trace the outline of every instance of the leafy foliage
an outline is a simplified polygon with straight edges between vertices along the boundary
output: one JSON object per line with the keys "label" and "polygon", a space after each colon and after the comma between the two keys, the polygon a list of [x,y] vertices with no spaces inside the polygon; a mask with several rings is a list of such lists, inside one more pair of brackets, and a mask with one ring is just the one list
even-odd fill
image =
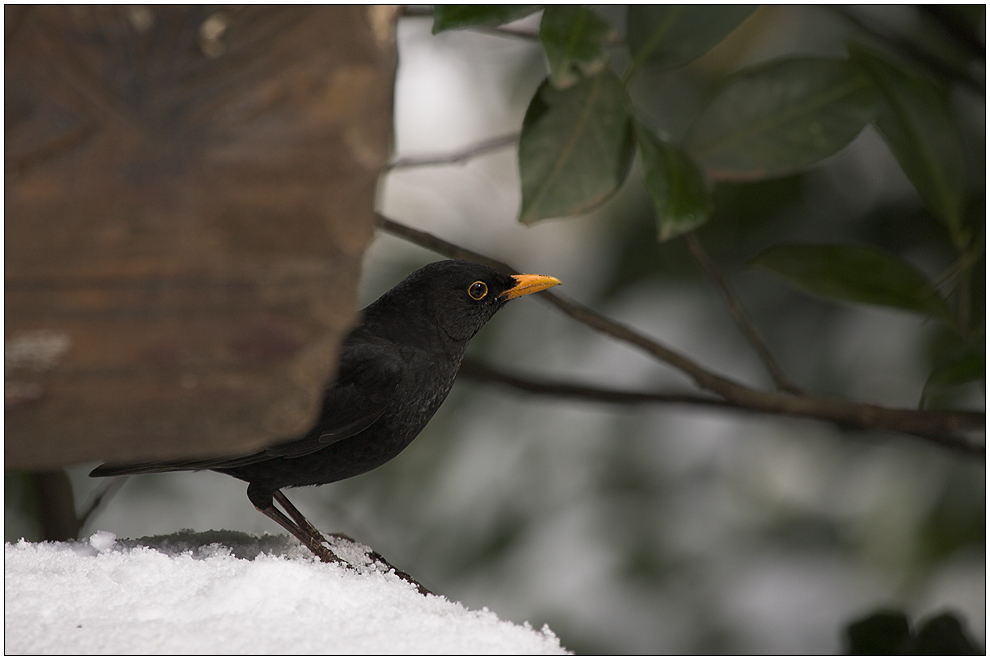
{"label": "leafy foliage", "polygon": [[628,11],[627,27],[629,48],[633,59],[633,70],[644,64],[665,67],[672,67],[685,64],[704,54],[740,25],[754,10],[755,6],[737,5],[631,5]]}
{"label": "leafy foliage", "polygon": [[[764,181],[808,170],[839,152],[871,124],[878,129],[910,181],[946,229],[959,258],[946,279],[934,283],[907,262],[862,246],[780,246],[767,248],[753,263],[781,275],[801,290],[842,302],[882,305],[936,317],[956,327],[961,336],[953,351],[975,346],[970,337],[983,335],[983,318],[974,318],[974,310],[981,308],[978,264],[984,251],[982,208],[965,200],[982,200],[986,193],[966,193],[967,165],[959,129],[946,95],[946,81],[931,78],[930,71],[947,71],[951,64],[939,63],[926,74],[906,68],[887,50],[852,45],[849,57],[795,56],[771,59],[715,79],[709,100],[697,108],[682,141],[666,139],[664,128],[643,117],[638,100],[629,97],[629,81],[644,70],[676,70],[714,50],[753,14],[752,6],[638,6],[627,8],[627,42],[608,49],[616,37],[605,20],[584,7],[551,6],[543,13],[539,35],[549,69],[547,80],[536,90],[524,120],[519,149],[522,202],[519,219],[524,223],[588,212],[604,204],[626,180],[634,148],[638,152],[643,183],[652,201],[659,242],[700,228],[720,210],[712,203],[711,181]],[[434,30],[473,25],[493,25],[532,13],[533,7],[449,6],[436,9]],[[932,374],[926,394],[978,378],[978,365],[985,362],[982,351]],[[621,78],[610,72],[609,55],[627,49],[627,64]],[[951,81],[966,76],[954,70]]]}
{"label": "leafy foliage", "polygon": [[601,43],[615,33],[610,25],[587,8],[577,5],[552,5],[545,10],[540,27],[540,39],[545,52],[550,72],[549,79],[554,86],[562,89],[579,82],[583,75],[592,75],[602,70],[609,60]]}
{"label": "leafy foliage", "polygon": [[944,362],[936,366],[925,383],[922,393],[921,402],[924,407],[955,386],[984,379],[986,372],[986,366],[985,353],[980,351],[975,346],[963,344],[957,348],[954,355]]}
{"label": "leafy foliage", "polygon": [[901,166],[924,200],[947,226],[958,246],[963,247],[968,240],[963,235],[961,214],[963,203],[965,164],[960,138],[952,120],[946,94],[925,76],[908,74],[876,55],[864,50],[855,50],[854,59],[871,76],[880,94],[879,113],[876,124],[887,141]]}
{"label": "leafy foliage", "polygon": [[958,618],[950,613],[943,613],[924,621],[917,631],[912,630],[905,613],[889,610],[881,610],[848,626],[846,633],[847,653],[851,655],[978,655],[982,653],[968,636]]}
{"label": "leafy foliage", "polygon": [[847,640],[847,652],[852,655],[880,655],[904,653],[911,639],[910,627],[906,614],[896,611],[882,610],[849,625],[846,632]]}
{"label": "leafy foliage", "polygon": [[697,118],[685,139],[685,147],[712,176],[734,180],[776,177],[803,169],[835,153],[850,142],[875,116],[874,91],[867,77],[845,60],[802,57],[773,61],[750,69],[727,81]]}
{"label": "leafy foliage", "polygon": [[[957,392],[973,392],[985,373],[985,203],[983,122],[972,120],[983,82],[970,73],[982,67],[984,46],[979,38],[985,10],[908,8],[936,30],[894,38],[864,21],[847,26],[856,38],[846,41],[808,31],[831,44],[800,44],[770,33],[781,24],[764,20],[769,10],[746,7],[633,5],[623,10],[552,6],[543,12],[538,36],[547,67],[546,78],[533,95],[523,122],[518,155],[522,199],[519,221],[528,224],[601,208],[626,181],[634,155],[649,206],[638,216],[599,212],[613,226],[615,270],[603,296],[653,276],[682,278],[692,271],[691,253],[677,237],[692,233],[691,246],[704,243],[725,273],[748,265],[780,278],[797,290],[844,305],[875,305],[921,315],[929,354],[904,356],[929,362],[931,371],[920,397],[924,410],[958,407]],[[832,208],[853,208],[849,218],[803,205],[811,185],[846,194],[834,181],[822,187],[821,178],[835,175],[847,146],[857,140],[856,159],[872,145],[874,131],[893,155],[881,165],[898,165],[917,193],[917,200],[836,200]],[[846,641],[850,653],[972,652],[975,647],[954,615],[940,615],[913,627],[903,613],[886,611],[849,626]],[[920,526],[915,569],[978,543],[985,533],[978,482],[935,508]],[[626,561],[638,582],[664,580],[663,544],[649,538],[632,541]],[[779,336],[800,329],[803,344],[818,345],[830,338],[823,325],[803,318],[797,327],[777,302],[760,329]],[[654,505],[651,474],[629,487],[628,476],[642,472],[633,461],[619,469],[625,486],[607,485],[628,501],[629,491]],[[794,524],[800,538],[844,526],[822,515],[821,526]],[[810,319],[828,318],[828,309],[787,299],[786,306],[813,310]],[[856,18],[856,9],[812,10],[835,17]],[[867,181],[851,181],[849,197],[870,189]],[[848,533],[824,533],[838,545],[849,543]],[[624,44],[607,24],[626,27]],[[740,47],[762,41],[789,47]],[[855,384],[862,374],[849,374],[847,383]]]}
{"label": "leafy foliage", "polygon": [[909,264],[892,256],[868,247],[851,245],[781,245],[770,247],[754,259],[754,264],[784,277],[797,287],[811,294],[834,300],[885,306],[936,317],[951,322],[952,318],[948,306],[925,276]]}
{"label": "leafy foliage", "polygon": [[653,200],[657,218],[657,232],[659,241],[663,241],[695,229],[707,220],[712,210],[712,202],[708,192],[705,178],[686,154],[676,146],[662,140],[640,122],[636,124],[636,139],[642,167],[645,187]]}
{"label": "leafy foliage", "polygon": [[600,206],[619,188],[629,170],[633,146],[627,97],[618,78],[609,69],[564,90],[557,90],[548,80],[538,89],[525,115],[519,150],[520,173],[523,197],[520,219],[527,224],[545,218],[579,214]]}

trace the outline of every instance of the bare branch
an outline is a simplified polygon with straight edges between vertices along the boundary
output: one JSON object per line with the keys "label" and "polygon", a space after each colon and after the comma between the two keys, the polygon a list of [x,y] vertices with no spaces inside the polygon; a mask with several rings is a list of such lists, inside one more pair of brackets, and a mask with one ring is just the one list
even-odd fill
{"label": "bare branch", "polygon": [[[943,447],[957,450],[972,456],[985,457],[985,445],[973,442],[959,434],[966,432],[985,432],[985,413],[897,409],[789,393],[760,391],[709,371],[685,356],[630,328],[614,321],[582,305],[567,300],[549,291],[537,293],[573,319],[614,338],[632,344],[656,358],[686,373],[702,388],[723,397],[728,403],[749,410],[821,420],[852,428],[894,431],[927,439]],[[470,259],[510,273],[519,272],[506,264],[394,221],[378,214],[381,229],[451,258]]]}
{"label": "bare branch", "polygon": [[878,406],[778,392],[765,392],[753,389],[707,370],[688,358],[633,330],[583,306],[568,301],[550,292],[542,292],[546,299],[572,318],[613,337],[634,345],[691,376],[700,387],[722,396],[728,401],[752,410],[823,420],[849,427],[895,431],[925,438],[943,446],[977,456],[985,456],[985,446],[973,443],[957,434],[966,431],[985,432],[985,413],[924,411],[905,409],[891,409]]}
{"label": "bare branch", "polygon": [[[462,364],[458,375],[474,380],[505,385],[531,394],[571,399],[629,405],[652,403],[657,404],[701,406],[746,413],[784,415],[814,419],[862,429],[894,430],[890,420],[881,418],[918,411],[885,409],[877,406],[859,405],[859,415],[847,415],[839,411],[831,411],[819,404],[817,410],[809,410],[748,406],[721,399],[681,393],[657,393],[611,389],[565,382],[521,377],[509,374],[467,358]],[[969,441],[963,437],[947,433],[927,435],[909,429],[902,432],[932,440],[945,447],[973,456],[984,456],[985,448]],[[943,420],[947,426],[961,425],[961,430],[972,430],[972,426],[983,421],[983,415],[975,413],[934,413],[948,416]]]}
{"label": "bare branch", "polygon": [[[588,326],[612,337],[634,345],[666,363],[688,374],[702,388],[732,400],[729,394],[737,391],[751,391],[743,385],[708,371],[688,358],[656,341],[579,304],[568,300],[550,291],[544,291],[537,294],[569,316]],[[505,263],[448,242],[433,235],[407,226],[378,214],[380,227],[391,233],[451,258],[477,261],[508,273],[520,272]]]}
{"label": "bare branch", "polygon": [[692,254],[715,285],[722,297],[731,315],[751,345],[763,361],[774,381],[779,389],[795,394],[801,394],[801,390],[788,379],[773,357],[757,331],[748,319],[742,307],[735,298],[727,283],[721,275],[697,238],[694,232],[689,232],[684,238]]}
{"label": "bare branch", "polygon": [[711,397],[685,393],[668,393],[621,390],[566,382],[515,376],[468,358],[462,362],[458,375],[472,380],[502,384],[529,393],[562,398],[621,404],[641,404],[645,403],[686,405],[744,410],[745,408],[724,400]]}
{"label": "bare branch", "polygon": [[519,140],[520,134],[516,133],[491,138],[464,149],[446,154],[437,154],[399,158],[386,165],[383,172],[387,172],[395,169],[449,164],[460,163],[479,155],[513,145]]}
{"label": "bare branch", "polygon": [[[808,414],[799,409],[776,409],[748,406],[726,400],[686,393],[674,392],[664,393],[623,390],[559,381],[512,375],[469,358],[462,362],[459,375],[470,379],[501,384],[533,394],[606,403],[629,404],[641,404],[645,403],[687,405],[719,408],[743,412],[781,414],[808,417],[866,428],[874,428],[867,412],[882,417],[889,413],[913,413],[918,411],[887,409],[876,406],[860,405],[862,411],[858,423],[853,415],[842,421],[839,416],[823,409],[816,414]],[[928,412],[924,415],[943,416],[945,425],[963,430],[973,430],[985,417],[980,413],[936,413]],[[828,401],[804,397],[824,404]]]}

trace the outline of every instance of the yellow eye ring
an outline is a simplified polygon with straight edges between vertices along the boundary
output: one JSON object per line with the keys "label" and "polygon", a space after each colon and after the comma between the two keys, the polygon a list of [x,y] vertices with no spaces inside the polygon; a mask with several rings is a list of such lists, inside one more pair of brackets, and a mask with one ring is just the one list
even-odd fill
{"label": "yellow eye ring", "polygon": [[488,286],[482,281],[476,281],[470,285],[467,291],[470,297],[475,300],[481,300],[488,294]]}

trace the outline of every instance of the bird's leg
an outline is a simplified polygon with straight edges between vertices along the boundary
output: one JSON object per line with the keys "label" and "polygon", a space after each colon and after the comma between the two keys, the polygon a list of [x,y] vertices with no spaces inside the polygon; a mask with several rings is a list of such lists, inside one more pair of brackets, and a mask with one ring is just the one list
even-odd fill
{"label": "bird's leg", "polygon": [[301,542],[322,561],[326,563],[345,563],[341,559],[334,554],[330,548],[323,544],[316,538],[308,534],[280,511],[272,505],[265,507],[257,507],[259,511],[273,520],[293,535]]}
{"label": "bird's leg", "polygon": [[[350,563],[338,557],[330,548],[327,540],[303,515],[279,489],[270,493],[248,486],[248,496],[257,509],[291,533],[324,562],[340,563],[353,568]],[[367,557],[374,563],[379,563],[390,569],[401,579],[414,585],[421,594],[426,595],[433,593],[407,573],[395,567],[376,551],[371,550]],[[329,535],[333,538],[343,539],[355,544],[354,539],[340,533]],[[276,508],[272,498],[288,512],[288,517]]]}
{"label": "bird's leg", "polygon": [[280,491],[276,490],[273,494],[283,506],[287,506],[289,512],[303,521],[304,525],[293,521],[283,513],[277,509],[272,501],[272,494],[268,492],[262,492],[252,484],[248,489],[248,496],[255,508],[292,534],[323,562],[347,564],[335,554],[328,546],[327,542],[319,533],[285,497]]}
{"label": "bird's leg", "polygon": [[321,532],[314,527],[303,515],[288,499],[280,490],[276,490],[273,494],[274,499],[296,523],[300,529],[322,545],[328,545],[328,542]]}

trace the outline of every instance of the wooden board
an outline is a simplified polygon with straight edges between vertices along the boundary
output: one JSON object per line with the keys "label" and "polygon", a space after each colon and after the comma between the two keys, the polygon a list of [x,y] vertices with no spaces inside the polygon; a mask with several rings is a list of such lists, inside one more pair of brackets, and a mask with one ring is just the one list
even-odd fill
{"label": "wooden board", "polygon": [[7,6],[5,26],[5,467],[44,469],[90,460],[124,461],[243,453],[305,432],[314,419],[323,386],[334,370],[338,343],[353,322],[362,254],[374,231],[374,199],[378,175],[389,154],[395,64],[394,13],[381,7],[37,7]]}

